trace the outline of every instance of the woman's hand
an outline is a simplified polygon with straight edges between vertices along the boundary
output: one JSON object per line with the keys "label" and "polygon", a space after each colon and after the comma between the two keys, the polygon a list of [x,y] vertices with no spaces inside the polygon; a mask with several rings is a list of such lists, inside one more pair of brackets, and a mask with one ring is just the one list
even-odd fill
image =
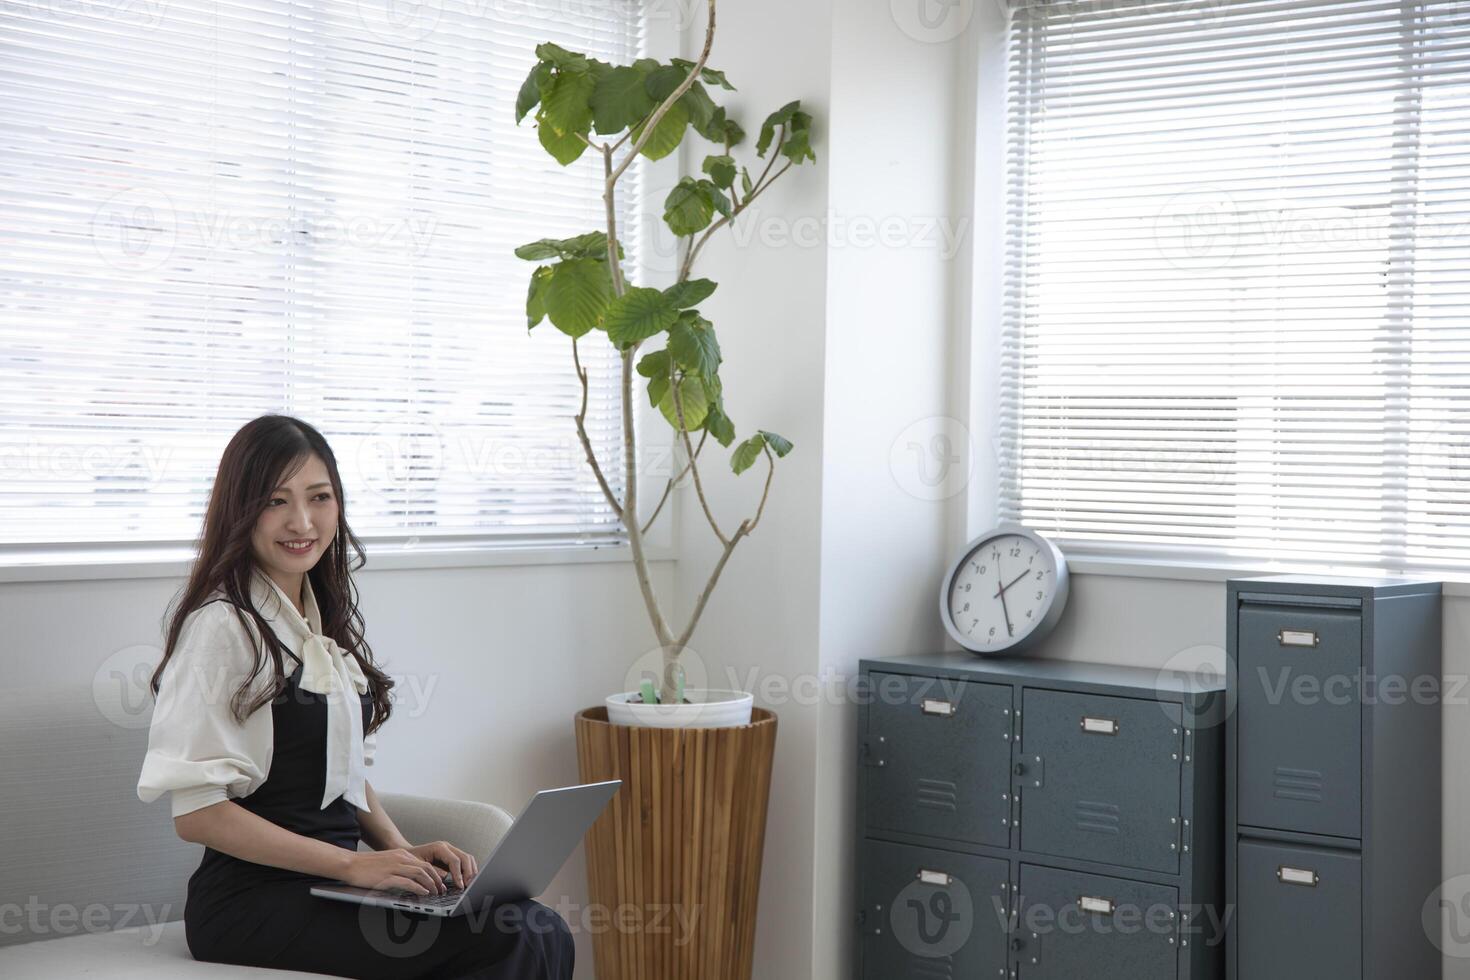
{"label": "woman's hand", "polygon": [[477,861],[473,856],[446,841],[441,840],[426,844],[409,847],[408,852],[426,861],[435,862],[448,870],[457,887],[463,888],[477,872]]}
{"label": "woman's hand", "polygon": [[405,889],[417,895],[442,894],[448,890],[442,881],[442,872],[427,860],[403,847],[377,851],[354,852],[347,871],[341,880],[358,887],[381,889]]}

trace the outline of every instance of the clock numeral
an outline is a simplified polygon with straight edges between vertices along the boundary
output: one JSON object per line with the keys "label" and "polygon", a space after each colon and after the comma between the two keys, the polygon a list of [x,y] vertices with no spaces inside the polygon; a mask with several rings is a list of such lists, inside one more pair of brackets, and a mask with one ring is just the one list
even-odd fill
{"label": "clock numeral", "polygon": [[1039,590],[1037,593],[1036,598],[1039,600],[1044,597],[1044,592]]}
{"label": "clock numeral", "polygon": [[995,626],[990,627],[988,635],[992,638],[994,637],[996,630]]}
{"label": "clock numeral", "polygon": [[1026,615],[1028,619],[1032,619],[1033,611],[1031,610],[1027,610]]}

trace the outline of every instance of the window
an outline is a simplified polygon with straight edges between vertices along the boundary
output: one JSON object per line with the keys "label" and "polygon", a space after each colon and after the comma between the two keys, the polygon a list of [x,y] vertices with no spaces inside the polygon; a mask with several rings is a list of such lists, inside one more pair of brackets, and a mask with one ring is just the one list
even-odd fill
{"label": "window", "polygon": [[[587,468],[570,419],[580,401],[568,339],[547,326],[528,336],[523,305],[531,265],[512,255],[520,243],[605,228],[600,168],[589,162],[563,170],[539,146],[532,121],[514,124],[515,95],[543,40],[625,64],[644,54],[641,0],[589,4],[272,0],[4,4],[0,11],[5,80],[0,96],[0,538],[10,546],[191,541],[198,532],[213,472],[227,439],[248,419],[269,411],[298,415],[322,429],[339,457],[354,531],[371,538],[591,544],[621,540],[618,525]],[[616,359],[608,345],[584,345],[581,355],[592,376],[587,428],[602,459],[621,459]],[[639,213],[620,214],[630,268],[638,266]],[[637,200],[637,167],[619,187],[624,201]],[[607,467],[618,492],[621,467]]]}
{"label": "window", "polygon": [[1328,563],[1405,570],[1470,568],[1470,26],[1465,0],[1178,0],[1106,3],[1045,0],[1015,7],[1009,29],[1007,266],[1002,329],[999,508],[1003,518],[1035,525],[1078,553],[1234,563]]}

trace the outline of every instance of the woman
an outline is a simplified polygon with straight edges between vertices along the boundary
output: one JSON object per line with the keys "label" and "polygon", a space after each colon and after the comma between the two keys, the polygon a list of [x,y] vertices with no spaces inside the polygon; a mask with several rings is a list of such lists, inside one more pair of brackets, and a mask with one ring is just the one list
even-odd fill
{"label": "woman", "polygon": [[[316,898],[308,890],[324,880],[429,894],[462,887],[478,871],[475,857],[443,840],[412,846],[399,832],[362,773],[371,764],[377,731],[389,716],[391,679],[376,666],[364,637],[348,563],[349,545],[362,565],[362,545],[347,525],[342,485],[333,453],[317,429],[294,418],[267,414],[243,426],[224,450],[207,508],[197,561],[169,625],[164,656],[151,681],[156,704],[137,794],[147,803],[169,790],[178,835],[206,846],[203,859],[189,881],[184,918],[189,951],[200,960],[368,978],[484,978],[488,980],[569,980],[574,957],[566,923],[536,901],[503,906],[490,912],[444,919]],[[358,852],[359,838],[375,850]]]}

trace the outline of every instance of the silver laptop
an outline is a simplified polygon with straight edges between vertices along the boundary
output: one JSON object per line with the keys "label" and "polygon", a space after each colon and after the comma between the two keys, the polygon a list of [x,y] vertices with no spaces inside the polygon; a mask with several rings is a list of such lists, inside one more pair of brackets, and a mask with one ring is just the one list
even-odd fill
{"label": "silver laptop", "polygon": [[540,791],[532,798],[489,856],[479,862],[479,870],[463,889],[456,888],[442,871],[450,891],[442,895],[418,895],[405,889],[370,889],[338,883],[311,887],[311,894],[325,898],[449,917],[480,910],[484,905],[533,898],[542,893],[622,784],[621,780],[608,781]]}

